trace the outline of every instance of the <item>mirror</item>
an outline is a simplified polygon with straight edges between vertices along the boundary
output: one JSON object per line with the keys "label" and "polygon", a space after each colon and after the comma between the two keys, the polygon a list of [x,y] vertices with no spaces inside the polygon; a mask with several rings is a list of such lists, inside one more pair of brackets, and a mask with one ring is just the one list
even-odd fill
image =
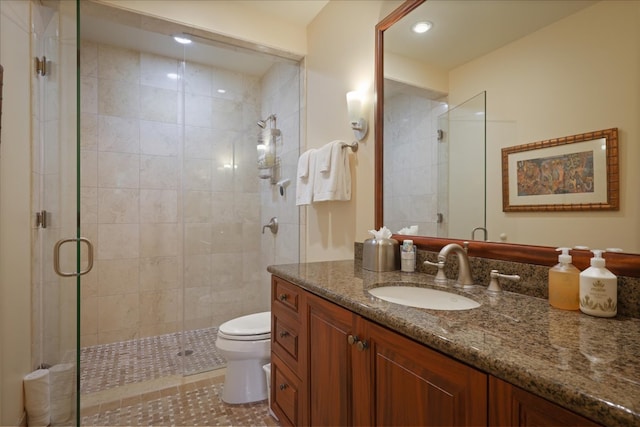
{"label": "mirror", "polygon": [[[640,195],[633,184],[640,181],[640,174],[631,159],[640,158],[640,125],[636,119],[640,114],[640,1],[556,1],[552,2],[490,1],[406,1],[376,26],[376,102],[375,121],[376,153],[376,228],[385,224],[386,174],[384,159],[386,103],[385,78],[424,91],[446,96],[449,104],[455,106],[477,94],[486,91],[487,148],[486,153],[487,217],[488,241],[501,243],[472,242],[470,248],[495,258],[548,264],[558,257],[551,250],[556,246],[586,245],[595,248],[621,247],[625,253],[640,253]],[[501,148],[515,146],[608,128],[619,128],[620,170],[620,206],[618,211],[588,212],[502,212]],[[433,40],[426,44],[412,36],[405,38],[401,48],[394,46],[396,32],[406,31],[411,21],[430,11],[435,14],[432,30]],[[470,240],[472,229],[467,234],[429,237],[414,236],[414,240],[425,247],[432,244],[440,248],[447,239]],[[636,258],[607,254],[611,258],[629,259],[632,264],[638,262]],[[455,17],[458,12],[468,12],[472,16],[461,20]],[[470,48],[478,49],[470,56],[458,56]],[[484,17],[498,19],[492,24],[483,23]],[[514,14],[526,7],[523,20]],[[450,29],[450,34],[434,31],[440,27]],[[636,265],[628,274],[639,275]],[[496,34],[496,29],[503,30],[505,34]],[[587,265],[590,253],[585,251]]]}

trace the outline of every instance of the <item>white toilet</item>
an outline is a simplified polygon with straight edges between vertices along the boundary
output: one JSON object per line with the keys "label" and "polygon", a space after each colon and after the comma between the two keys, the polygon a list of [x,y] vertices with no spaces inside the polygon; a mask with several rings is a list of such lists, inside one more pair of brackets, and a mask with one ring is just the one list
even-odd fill
{"label": "white toilet", "polygon": [[225,322],[219,328],[215,345],[220,353],[227,361],[225,380],[222,396],[222,400],[227,403],[234,404],[253,402],[268,399],[266,377],[262,366],[270,362],[271,312],[263,312],[239,317]]}

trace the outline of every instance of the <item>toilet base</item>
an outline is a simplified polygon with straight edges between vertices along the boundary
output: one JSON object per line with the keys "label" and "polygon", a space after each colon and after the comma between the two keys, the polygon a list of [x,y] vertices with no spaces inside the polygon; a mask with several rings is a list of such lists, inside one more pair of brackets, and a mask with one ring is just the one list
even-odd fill
{"label": "toilet base", "polygon": [[225,380],[222,396],[222,400],[226,403],[233,404],[249,403],[268,399],[268,393],[265,375],[262,366],[270,362],[269,358],[260,359],[227,361]]}

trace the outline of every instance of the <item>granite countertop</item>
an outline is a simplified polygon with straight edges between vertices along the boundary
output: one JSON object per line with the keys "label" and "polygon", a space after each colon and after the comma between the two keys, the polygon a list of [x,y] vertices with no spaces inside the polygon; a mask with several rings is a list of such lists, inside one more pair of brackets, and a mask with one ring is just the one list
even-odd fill
{"label": "granite countertop", "polygon": [[[433,276],[421,273],[386,272],[380,273],[363,270],[359,260],[338,261],[268,266],[268,271],[309,291],[454,358],[545,398],[606,426],[640,425],[640,319],[620,317],[607,319],[593,317],[577,312],[560,310],[550,307],[547,300],[510,292],[491,295],[486,292],[486,284],[468,290],[453,287],[453,282],[437,285]],[[458,311],[442,311],[408,307],[387,302],[374,297],[366,290],[394,282],[405,282],[459,293],[482,303],[477,309]]]}

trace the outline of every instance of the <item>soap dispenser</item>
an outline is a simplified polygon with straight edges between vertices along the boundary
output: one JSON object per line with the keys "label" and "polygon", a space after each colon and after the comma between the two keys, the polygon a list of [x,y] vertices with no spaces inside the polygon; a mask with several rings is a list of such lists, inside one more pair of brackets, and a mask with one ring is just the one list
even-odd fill
{"label": "soap dispenser", "polygon": [[591,266],[585,270],[580,274],[580,310],[584,313],[594,316],[601,317],[614,317],[617,313],[617,277],[607,269],[605,267],[605,260],[602,256],[603,250],[592,250],[594,256],[591,260]]}
{"label": "soap dispenser", "polygon": [[569,253],[570,248],[557,248],[556,251],[562,251],[558,258],[559,263],[549,270],[548,283],[549,302],[552,307],[567,310],[579,310],[580,306],[579,293],[580,295],[580,272],[572,263],[572,257]]}

